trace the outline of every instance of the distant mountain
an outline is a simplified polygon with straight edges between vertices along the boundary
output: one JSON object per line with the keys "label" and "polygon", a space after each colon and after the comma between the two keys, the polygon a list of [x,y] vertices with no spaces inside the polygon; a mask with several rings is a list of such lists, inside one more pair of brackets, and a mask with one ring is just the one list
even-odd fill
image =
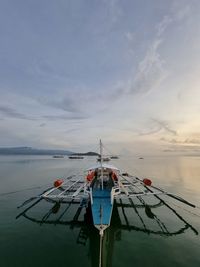
{"label": "distant mountain", "polygon": [[0,155],[66,155],[89,156],[98,156],[99,154],[94,152],[80,153],[75,153],[67,150],[49,149],[38,149],[30,147],[4,147],[6,148],[0,147]]}
{"label": "distant mountain", "polygon": [[37,149],[30,147],[8,147],[2,148],[1,146],[0,150],[0,154],[3,155],[69,155],[74,154],[73,152],[66,150],[48,149]]}

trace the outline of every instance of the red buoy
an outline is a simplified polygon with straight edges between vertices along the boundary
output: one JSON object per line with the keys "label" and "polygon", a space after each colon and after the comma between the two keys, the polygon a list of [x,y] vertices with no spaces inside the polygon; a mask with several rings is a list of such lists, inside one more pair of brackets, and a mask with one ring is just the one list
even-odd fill
{"label": "red buoy", "polygon": [[93,180],[95,173],[96,172],[92,171],[91,172],[90,171],[86,177],[87,181],[89,182]]}
{"label": "red buoy", "polygon": [[112,178],[114,181],[118,181],[118,178],[115,172],[112,171]]}
{"label": "red buoy", "polygon": [[151,186],[152,182],[150,179],[146,178],[144,178],[143,181],[144,184],[148,186]]}
{"label": "red buoy", "polygon": [[58,179],[54,181],[54,187],[58,187],[62,185],[63,181],[62,179]]}

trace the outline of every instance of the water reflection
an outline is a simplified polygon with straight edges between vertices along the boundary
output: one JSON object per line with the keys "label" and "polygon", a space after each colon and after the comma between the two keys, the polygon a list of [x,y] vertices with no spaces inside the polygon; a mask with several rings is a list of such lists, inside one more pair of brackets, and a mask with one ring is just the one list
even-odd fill
{"label": "water reflection", "polygon": [[[156,235],[168,237],[182,234],[189,229],[196,235],[198,235],[198,231],[188,222],[173,208],[164,201],[164,200],[157,196],[157,202],[147,202],[144,197],[139,197],[134,201],[131,199],[124,200],[120,199],[114,203],[111,225],[105,232],[103,240],[101,257],[102,265],[104,267],[112,266],[114,243],[122,240],[122,231],[135,231],[145,233],[149,235]],[[79,231],[76,240],[77,245],[87,246],[89,250],[88,254],[92,267],[99,266],[99,235],[97,230],[93,226],[90,203],[88,206],[73,203],[73,201],[66,203],[37,199],[36,201],[17,215],[16,219],[22,217],[40,225],[59,225],[68,226],[70,230],[79,229]],[[43,212],[38,215],[36,208]],[[167,219],[169,216],[170,220]]]}

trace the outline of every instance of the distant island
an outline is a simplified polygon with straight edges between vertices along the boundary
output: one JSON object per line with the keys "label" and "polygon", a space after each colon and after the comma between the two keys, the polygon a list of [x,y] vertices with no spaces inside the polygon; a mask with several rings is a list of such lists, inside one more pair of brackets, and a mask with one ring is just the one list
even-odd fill
{"label": "distant island", "polygon": [[29,147],[0,147],[0,155],[69,155],[88,156],[96,156],[99,154],[94,152],[80,153],[75,153],[71,151],[66,150],[50,149],[40,149]]}

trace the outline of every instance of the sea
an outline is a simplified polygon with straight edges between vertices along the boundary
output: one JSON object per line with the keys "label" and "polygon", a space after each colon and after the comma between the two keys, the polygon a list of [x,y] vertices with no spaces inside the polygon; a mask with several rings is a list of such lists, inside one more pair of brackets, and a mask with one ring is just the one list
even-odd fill
{"label": "sea", "polygon": [[[76,173],[86,174],[86,169],[96,163],[96,157],[86,157],[82,159],[55,158],[51,156],[0,156],[0,267],[80,267],[99,267],[99,257],[100,237],[98,231],[93,227],[90,209],[86,206],[80,207],[76,204],[57,204],[43,200],[35,204],[38,199],[33,198],[52,186],[54,181],[59,178],[65,178]],[[114,205],[111,226],[105,231],[102,247],[102,267],[149,267],[153,266],[164,267],[200,267],[200,157],[194,156],[150,156],[140,159],[135,156],[122,156],[118,159],[114,159],[111,163],[123,171],[141,178],[148,178],[152,180],[154,186],[158,186],[173,194],[180,196],[197,206],[197,208],[190,207],[170,197],[162,195],[157,198],[150,197],[136,198],[132,201],[126,200],[117,201]],[[32,198],[25,206],[19,208],[22,202]]]}

